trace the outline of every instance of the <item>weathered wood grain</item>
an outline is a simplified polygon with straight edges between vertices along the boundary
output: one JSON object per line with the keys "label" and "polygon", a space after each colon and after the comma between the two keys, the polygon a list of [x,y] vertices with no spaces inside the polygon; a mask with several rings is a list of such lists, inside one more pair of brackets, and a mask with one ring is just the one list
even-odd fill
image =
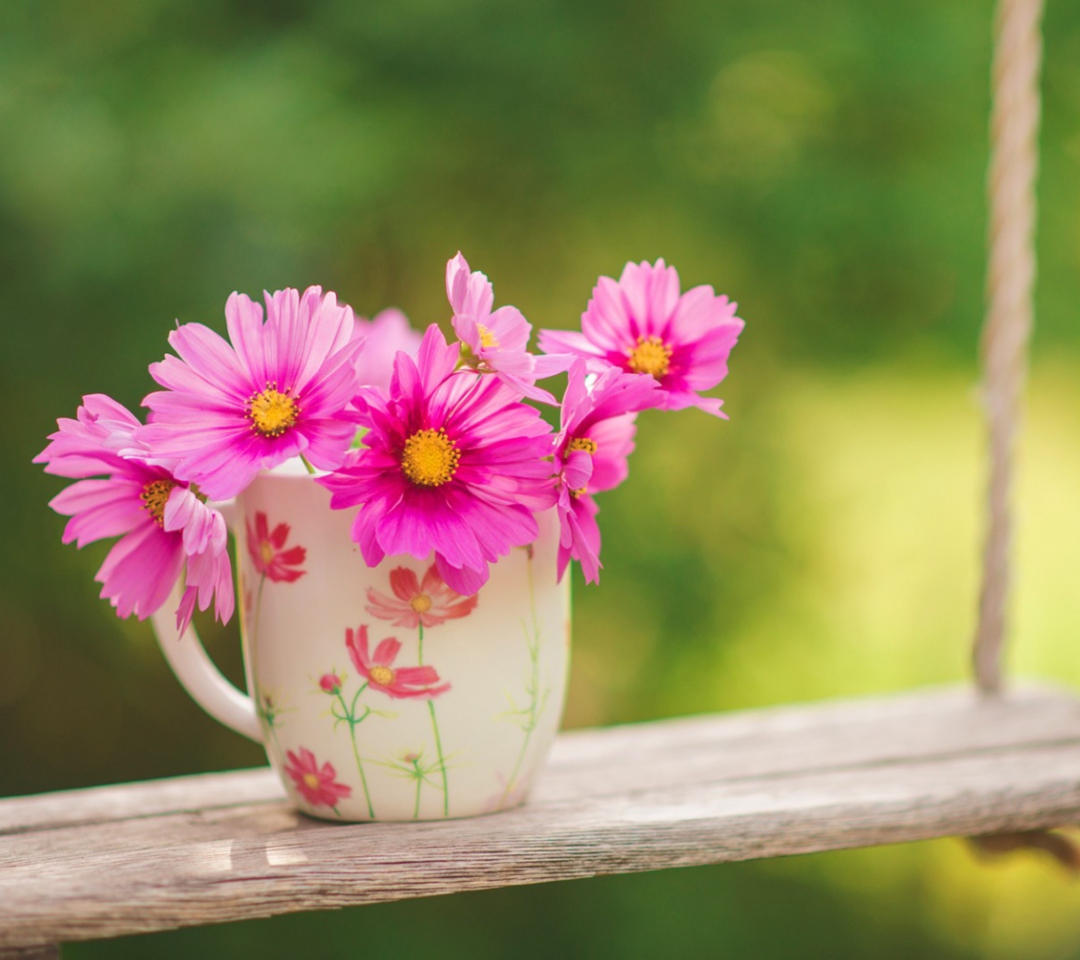
{"label": "weathered wood grain", "polygon": [[362,903],[571,878],[959,835],[1026,830],[1080,821],[1080,702],[1070,695],[1047,689],[1024,690],[994,703],[979,701],[967,690],[951,689],[896,697],[667,721],[562,735],[530,803],[516,811],[468,820],[413,824],[334,824],[315,821],[293,812],[266,771],[248,771],[0,801],[0,947],[111,936]]}
{"label": "weathered wood grain", "polygon": [[276,775],[268,767],[219,773],[205,774],[133,784],[62,791],[27,797],[0,799],[0,835],[51,827],[118,820],[126,818],[204,809],[270,800],[284,800],[286,795]]}
{"label": "weathered wood grain", "polygon": [[25,948],[0,948],[0,960],[60,960],[59,945],[49,945]]}

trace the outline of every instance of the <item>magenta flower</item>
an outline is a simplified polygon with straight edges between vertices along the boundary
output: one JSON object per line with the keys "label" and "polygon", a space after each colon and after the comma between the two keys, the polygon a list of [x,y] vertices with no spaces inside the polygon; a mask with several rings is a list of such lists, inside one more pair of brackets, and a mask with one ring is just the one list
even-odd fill
{"label": "magenta flower", "polygon": [[401,648],[401,643],[394,638],[386,638],[378,644],[373,655],[369,652],[368,627],[362,624],[355,633],[352,629],[346,629],[346,646],[352,663],[373,689],[378,690],[393,698],[434,698],[450,689],[450,683],[438,684],[440,679],[436,670],[430,666],[401,667],[394,669],[393,664]]}
{"label": "magenta flower", "polygon": [[407,554],[424,561],[434,552],[438,573],[449,587],[464,597],[476,593],[488,578],[488,565],[514,548],[533,542],[539,533],[533,512],[553,505],[555,493],[550,480],[551,428],[509,388],[496,378],[454,371],[459,352],[458,345],[449,346],[434,324],[426,332],[416,362],[403,353],[397,355],[389,393],[365,388],[355,399],[362,425],[370,427],[364,438],[365,448],[354,452],[346,466],[318,481],[331,490],[334,509],[362,505],[352,531],[367,564],[374,567],[387,555]]}
{"label": "magenta flower", "polygon": [[336,781],[336,769],[329,761],[319,766],[313,753],[305,748],[300,748],[299,754],[287,750],[285,771],[292,780],[298,791],[307,802],[314,806],[327,806],[335,809],[340,800],[350,797],[352,791],[349,786]]}
{"label": "magenta flower", "polygon": [[274,582],[294,582],[307,572],[299,568],[306,560],[306,549],[300,545],[284,549],[290,530],[288,523],[278,523],[271,532],[266,513],[258,510],[255,516],[255,525],[246,524],[246,540],[248,553],[257,572]]}
{"label": "magenta flower", "polygon": [[467,616],[476,607],[478,596],[462,597],[445,584],[438,572],[437,566],[433,564],[427,569],[421,583],[415,572],[405,567],[398,567],[390,572],[390,584],[394,597],[388,597],[374,588],[368,588],[367,595],[369,605],[364,609],[380,619],[392,621],[393,625],[414,629],[440,625],[449,620]]}
{"label": "magenta flower", "polygon": [[745,323],[735,315],[737,305],[714,293],[712,286],[698,286],[680,295],[678,272],[659,258],[654,265],[627,263],[618,282],[608,277],[600,277],[582,319],[582,333],[543,329],[540,334],[540,348],[549,353],[572,353],[587,359],[590,371],[598,373],[611,366],[630,372],[651,375],[659,384],[665,395],[664,409],[675,410],[693,406],[723,418],[721,399],[701,397],[700,392],[716,386],[728,375],[727,359]]}
{"label": "magenta flower", "polygon": [[446,277],[447,296],[454,311],[452,322],[456,334],[467,348],[466,361],[481,372],[493,373],[521,395],[554,405],[557,401],[549,392],[535,386],[536,381],[566,370],[571,358],[567,356],[535,356],[527,351],[532,327],[516,307],[506,306],[492,312],[494,298],[492,285],[484,273],[470,272],[469,265],[459,251],[447,264]]}
{"label": "magenta flower", "polygon": [[407,319],[401,311],[391,308],[382,311],[370,320],[359,317],[355,319],[354,338],[364,340],[364,346],[356,361],[359,385],[388,388],[396,354],[400,350],[414,358],[417,354],[422,337],[419,332],[411,328]]}
{"label": "magenta flower", "polygon": [[662,406],[666,398],[655,379],[626,373],[611,367],[597,377],[590,390],[586,385],[586,364],[578,359],[571,368],[561,413],[561,430],[556,440],[555,465],[557,471],[560,536],[557,577],[561,578],[571,557],[580,561],[587,582],[595,582],[599,579],[601,538],[595,517],[599,509],[591,495],[619,486],[628,474],[628,458],[634,447],[636,413],[644,409]]}
{"label": "magenta flower", "polygon": [[310,286],[302,295],[291,289],[265,295],[267,318],[264,323],[262,308],[243,294],[231,294],[225,309],[230,343],[203,325],[189,322],[170,333],[169,342],[178,353],[150,366],[151,375],[166,390],[149,394],[144,402],[153,412],[152,421],[139,434],[161,460],[175,460],[177,475],[196,483],[213,499],[226,499],[240,492],[261,469],[268,469],[300,453],[318,468],[332,469],[342,463],[356,430],[347,407],[357,387],[356,359],[363,342],[354,338],[354,318],[350,307],[337,305],[335,295]]}
{"label": "magenta flower", "polygon": [[235,604],[225,522],[220,513],[206,505],[193,488],[180,480],[165,466],[150,464],[150,450],[135,437],[140,423],[127,409],[104,395],[86,395],[75,420],[61,419],[49,445],[33,461],[46,464],[45,472],[78,480],[49,502],[54,511],[70,517],[61,539],[81,546],[100,539],[119,536],[95,578],[104,585],[101,593],[124,618],[134,613],[142,620],[157,611],[166,601],[177,581],[183,578],[184,588],[177,614],[178,628],[185,629],[197,604],[205,611],[213,599],[218,620],[229,621]]}

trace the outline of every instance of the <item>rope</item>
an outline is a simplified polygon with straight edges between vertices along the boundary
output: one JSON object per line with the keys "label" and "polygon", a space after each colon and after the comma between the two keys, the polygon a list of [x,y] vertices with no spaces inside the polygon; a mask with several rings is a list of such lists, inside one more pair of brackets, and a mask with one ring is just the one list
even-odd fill
{"label": "rope", "polygon": [[996,18],[992,92],[991,151],[988,184],[989,214],[989,255],[987,285],[987,314],[982,334],[983,397],[989,428],[990,469],[987,514],[988,531],[983,554],[983,575],[973,659],[976,680],[981,693],[999,693],[1002,683],[1002,662],[1011,576],[1010,559],[1012,524],[1009,508],[1012,483],[1012,456],[1020,415],[1020,403],[1026,377],[1028,343],[1033,321],[1035,190],[1037,167],[1037,137],[1040,108],[1038,82],[1042,53],[1040,29],[1043,0],[999,0]]}

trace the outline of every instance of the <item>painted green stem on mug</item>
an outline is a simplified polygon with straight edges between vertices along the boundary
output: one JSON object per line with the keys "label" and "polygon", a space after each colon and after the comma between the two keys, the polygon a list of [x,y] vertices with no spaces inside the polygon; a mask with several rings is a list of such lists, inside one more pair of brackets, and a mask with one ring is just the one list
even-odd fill
{"label": "painted green stem on mug", "polygon": [[540,701],[539,690],[539,679],[540,628],[536,607],[533,574],[533,551],[531,545],[527,550],[527,574],[532,624],[532,635],[523,623],[530,657],[530,675],[526,685],[526,693],[531,697],[528,709],[520,712],[524,715],[521,725],[525,735],[513,768],[504,788],[499,804],[500,808],[505,804],[515,784],[543,706]]}
{"label": "painted green stem on mug", "polygon": [[[428,705],[436,747],[437,757],[442,779],[443,801],[443,810],[444,816],[448,816],[449,803],[448,798],[448,778],[433,698],[428,698]],[[421,622],[418,626],[418,665],[423,665],[423,642],[424,636],[423,625]]]}
{"label": "painted green stem on mug", "polygon": [[347,706],[339,686],[336,695],[342,706],[344,715],[341,719],[345,720],[349,725],[354,757],[361,782],[370,818],[375,820],[375,814],[355,735],[355,728],[370,714],[370,709],[366,709],[362,717],[356,718],[355,713],[357,701],[360,695],[367,687],[367,683],[364,683],[353,698],[352,707]]}

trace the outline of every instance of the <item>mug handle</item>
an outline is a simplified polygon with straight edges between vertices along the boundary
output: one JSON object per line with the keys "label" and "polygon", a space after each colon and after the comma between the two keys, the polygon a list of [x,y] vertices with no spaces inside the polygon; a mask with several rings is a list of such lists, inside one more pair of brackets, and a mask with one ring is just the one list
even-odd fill
{"label": "mug handle", "polygon": [[[169,665],[185,690],[207,713],[232,730],[258,743],[264,743],[257,707],[251,697],[243,693],[223,676],[207,654],[193,626],[189,625],[182,634],[177,630],[175,613],[182,595],[182,583],[178,582],[172,591],[169,600],[150,617],[156,638]],[[223,513],[231,528],[235,519],[235,505],[233,501],[214,504]]]}
{"label": "mug handle", "polygon": [[207,654],[194,628],[190,625],[181,633],[177,630],[175,612],[182,594],[179,584],[166,603],[150,617],[157,640],[169,665],[185,690],[207,713],[232,730],[259,743],[264,743],[257,708],[252,698],[244,694],[223,676]]}

